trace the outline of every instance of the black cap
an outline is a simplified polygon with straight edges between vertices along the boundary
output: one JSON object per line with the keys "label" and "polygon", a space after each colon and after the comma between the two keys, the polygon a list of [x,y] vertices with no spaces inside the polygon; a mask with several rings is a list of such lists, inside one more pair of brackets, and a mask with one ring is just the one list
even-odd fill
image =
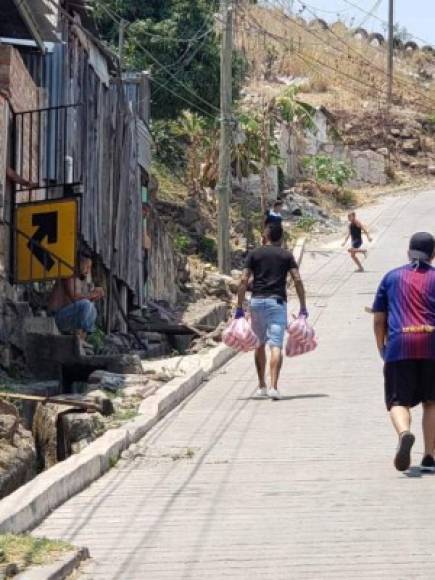
{"label": "black cap", "polygon": [[410,241],[409,250],[409,256],[411,260],[417,260],[428,261],[432,260],[435,250],[435,240],[433,236],[429,233],[425,232],[418,232],[413,235]]}

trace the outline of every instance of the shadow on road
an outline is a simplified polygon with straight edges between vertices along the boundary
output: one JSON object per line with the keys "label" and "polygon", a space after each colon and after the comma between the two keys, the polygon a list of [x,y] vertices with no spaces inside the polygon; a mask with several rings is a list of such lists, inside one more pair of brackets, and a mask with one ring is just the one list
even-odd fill
{"label": "shadow on road", "polygon": [[425,476],[429,476],[430,477],[435,476],[435,473],[427,472],[422,472],[418,466],[413,466],[415,467],[412,467],[405,473],[406,477],[411,478],[421,478]]}
{"label": "shadow on road", "polygon": [[270,401],[278,403],[284,401],[289,401],[303,399],[329,398],[329,395],[325,394],[300,394],[302,395],[283,396],[278,400],[273,400],[268,397],[264,397],[258,396],[253,395],[249,397],[241,397],[236,400],[243,401]]}

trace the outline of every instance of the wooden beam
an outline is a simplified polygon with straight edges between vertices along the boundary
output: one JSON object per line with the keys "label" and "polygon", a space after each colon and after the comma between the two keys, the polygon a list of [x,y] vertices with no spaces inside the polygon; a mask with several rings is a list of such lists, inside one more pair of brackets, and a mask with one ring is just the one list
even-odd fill
{"label": "wooden beam", "polygon": [[100,405],[84,400],[77,400],[58,397],[47,397],[35,395],[31,395],[20,393],[0,392],[0,398],[11,398],[17,400],[32,401],[44,404],[52,404],[65,405],[93,412],[101,412],[104,416],[107,412],[104,405]]}

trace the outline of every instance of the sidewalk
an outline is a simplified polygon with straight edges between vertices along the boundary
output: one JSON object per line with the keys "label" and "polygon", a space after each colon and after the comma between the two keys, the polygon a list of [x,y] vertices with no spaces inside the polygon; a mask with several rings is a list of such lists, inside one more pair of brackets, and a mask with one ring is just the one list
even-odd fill
{"label": "sidewalk", "polygon": [[[141,442],[136,459],[122,461],[103,478],[59,508],[38,528],[37,533],[88,546],[95,561],[83,578],[127,580],[247,579],[296,580],[392,578],[397,579],[434,578],[435,554],[433,549],[435,481],[432,477],[408,477],[393,470],[392,459],[396,441],[383,407],[381,365],[373,344],[370,315],[364,312],[384,271],[404,261],[408,236],[415,230],[432,229],[435,201],[433,192],[415,197],[397,197],[361,213],[362,220],[373,224],[375,243],[368,259],[366,274],[354,274],[351,260],[334,244],[305,255],[303,272],[308,287],[310,311],[321,341],[317,352],[285,363],[282,378],[283,401],[252,400],[251,396],[257,386],[251,355],[238,356],[179,408],[168,416]],[[417,419],[414,465],[421,460],[422,443]]]}

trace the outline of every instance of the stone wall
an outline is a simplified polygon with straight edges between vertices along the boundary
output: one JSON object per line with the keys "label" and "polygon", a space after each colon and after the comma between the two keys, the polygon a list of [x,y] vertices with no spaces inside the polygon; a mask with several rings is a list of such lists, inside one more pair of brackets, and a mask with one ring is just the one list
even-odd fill
{"label": "stone wall", "polygon": [[348,147],[338,144],[328,144],[321,147],[321,152],[341,160],[345,161],[351,165],[355,174],[353,179],[348,185],[355,188],[362,187],[367,184],[372,185],[384,185],[387,183],[386,168],[386,155],[369,149],[365,150],[353,150]]}
{"label": "stone wall", "polygon": [[323,111],[317,110],[313,118],[317,128],[314,132],[307,129],[303,138],[294,133],[292,134],[286,126],[280,127],[279,143],[280,153],[283,160],[283,170],[288,179],[300,178],[303,174],[301,170],[301,162],[305,156],[312,156],[320,154],[325,154],[340,160],[348,162],[354,169],[355,177],[348,185],[352,187],[361,187],[368,184],[373,185],[383,185],[387,184],[386,167],[386,158],[383,153],[370,150],[353,150],[339,142],[332,142],[329,133],[329,122]]}
{"label": "stone wall", "polygon": [[[260,198],[262,189],[262,185],[261,176],[258,174],[252,174],[247,178],[243,178],[241,185],[244,190],[248,193],[251,194],[257,198]],[[267,169],[268,186],[269,192],[268,197],[270,201],[275,200],[278,195],[278,169],[276,166],[272,166]],[[237,181],[237,186],[239,183]]]}
{"label": "stone wall", "polygon": [[384,155],[371,150],[364,151],[350,151],[350,161],[355,172],[355,177],[350,183],[350,187],[358,187],[366,185],[364,184],[379,185],[384,185],[387,183],[386,168],[386,160]]}

